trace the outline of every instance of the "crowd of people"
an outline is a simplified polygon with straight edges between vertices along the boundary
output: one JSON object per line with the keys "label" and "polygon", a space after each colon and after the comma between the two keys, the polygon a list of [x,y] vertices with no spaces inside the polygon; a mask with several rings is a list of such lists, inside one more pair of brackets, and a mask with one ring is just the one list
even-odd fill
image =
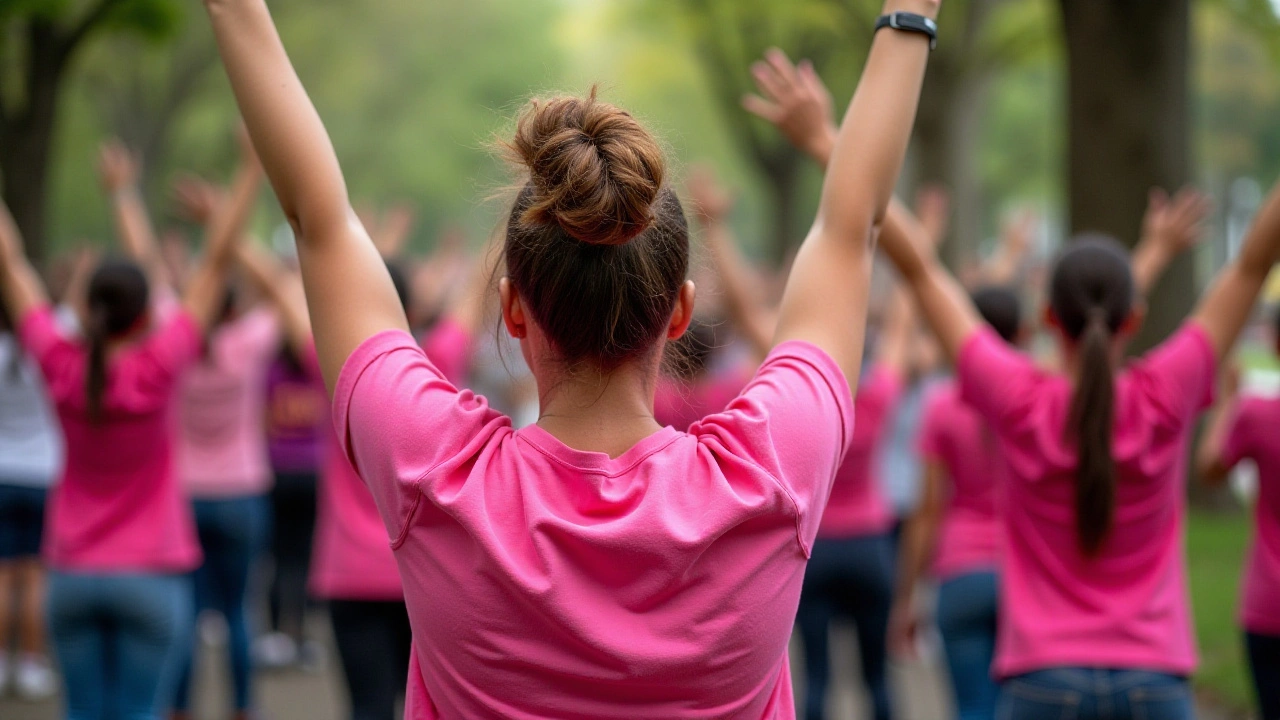
{"label": "crowd of people", "polygon": [[[1192,718],[1195,657],[1184,544],[1188,476],[1219,482],[1243,459],[1256,462],[1261,482],[1240,617],[1262,717],[1280,719],[1280,400],[1240,395],[1231,357],[1280,252],[1280,191],[1272,191],[1245,239],[1178,330],[1149,353],[1124,359],[1162,269],[1202,239],[1210,202],[1196,191],[1155,192],[1133,253],[1104,235],[1074,238],[1042,274],[1033,267],[1034,222],[1012,222],[993,256],[954,277],[938,259],[948,220],[945,193],[924,191],[912,210],[894,198],[936,25],[939,0],[887,0],[860,83],[841,125],[815,69],[774,50],[750,69],[759,91],[743,101],[826,172],[814,227],[786,268],[773,273],[748,263],[729,229],[733,198],[708,171],[696,170],[678,194],[659,142],[629,113],[590,94],[532,100],[505,148],[523,177],[500,232],[475,256],[454,236],[424,259],[407,256],[412,213],[355,211],[326,131],[292,68],[263,0],[204,0],[244,123],[239,167],[228,188],[188,179],[174,193],[183,214],[204,230],[203,251],[191,256],[178,236],[157,237],[138,189],[137,159],[117,143],[105,144],[98,163],[119,231],[120,253],[77,253],[61,281],[46,283],[26,258],[18,228],[0,205],[0,678],[31,698],[53,693],[57,664],[69,719],[189,717],[199,612],[225,617],[236,718],[254,718],[254,665],[306,656],[308,609],[321,602],[331,623],[353,719],[422,718],[796,718],[787,646],[796,631],[804,647],[804,716],[824,717],[833,620],[855,624],[862,680],[874,719],[896,717],[886,675],[890,657],[919,653],[924,626],[937,627],[958,718]],[[247,231],[265,174],[297,245],[270,251]],[[268,556],[275,568],[269,588],[256,581]],[[1193,453],[1193,430],[1203,414],[1209,423]],[[706,266],[690,261],[695,234]]]}

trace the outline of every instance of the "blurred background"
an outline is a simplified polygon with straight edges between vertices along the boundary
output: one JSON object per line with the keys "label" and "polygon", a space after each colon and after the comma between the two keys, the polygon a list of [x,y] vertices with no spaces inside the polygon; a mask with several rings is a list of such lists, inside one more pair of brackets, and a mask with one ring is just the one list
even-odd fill
{"label": "blurred background", "polygon": [[[299,72],[330,129],[357,204],[409,203],[418,213],[410,250],[427,253],[442,236],[464,234],[478,247],[506,208],[495,198],[510,179],[495,147],[528,97],[557,90],[580,92],[599,82],[603,98],[632,110],[666,141],[679,176],[693,163],[709,163],[738,195],[732,224],[750,254],[762,263],[781,263],[802,238],[816,206],[819,173],[770,128],[741,110],[740,99],[752,87],[748,66],[772,45],[813,62],[843,108],[859,76],[880,2],[859,0],[270,0],[271,9]],[[1216,198],[1213,239],[1170,270],[1153,297],[1145,344],[1168,333],[1197,296],[1200,282],[1227,257],[1280,165],[1280,2],[1262,0],[944,0],[940,45],[932,58],[902,190],[936,183],[951,192],[953,215],[945,255],[959,269],[990,252],[1007,218],[1030,207],[1038,218],[1035,251],[1042,259],[1075,230],[1102,230],[1134,243],[1150,188],[1196,184]],[[96,148],[104,138],[117,135],[144,157],[144,191],[160,226],[180,225],[168,189],[182,172],[224,178],[235,162],[232,98],[197,0],[0,0],[0,170],[4,194],[35,257],[48,261],[76,247],[112,243],[112,219],[95,174]],[[1247,717],[1246,677],[1235,618],[1237,578],[1248,530],[1246,481],[1233,493],[1194,492],[1188,547],[1203,664],[1196,685],[1207,709],[1224,717]],[[279,677],[266,684],[270,717],[336,717],[341,698],[312,694],[313,680]],[[56,705],[21,706],[0,698],[0,718],[54,717]],[[1270,353],[1245,350],[1255,384],[1267,384]],[[262,209],[254,228],[268,236],[281,224],[278,208]]]}

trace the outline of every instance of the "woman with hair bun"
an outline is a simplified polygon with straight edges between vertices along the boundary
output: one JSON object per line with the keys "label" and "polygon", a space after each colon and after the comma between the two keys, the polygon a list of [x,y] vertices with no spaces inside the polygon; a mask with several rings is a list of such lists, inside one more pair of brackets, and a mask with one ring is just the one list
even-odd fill
{"label": "woman with hair bun", "polygon": [[263,0],[206,0],[224,65],[285,215],[294,226],[322,372],[333,398],[336,436],[376,500],[402,578],[413,636],[406,717],[757,718],[795,717],[786,650],[805,568],[830,487],[853,430],[851,386],[858,377],[875,236],[905,153],[925,68],[936,0],[889,0],[894,29],[878,33],[832,160],[817,219],[792,268],[771,353],[728,409],[680,431],[654,421],[654,396],[663,348],[684,333],[693,314],[687,223],[657,141],[629,114],[590,95],[535,101],[522,113],[509,151],[528,174],[507,219],[500,304],[503,320],[537,379],[541,414],[536,424],[518,431],[482,399],[453,385],[409,334],[405,314],[385,266],[353,211],[332,146],[285,53]]}

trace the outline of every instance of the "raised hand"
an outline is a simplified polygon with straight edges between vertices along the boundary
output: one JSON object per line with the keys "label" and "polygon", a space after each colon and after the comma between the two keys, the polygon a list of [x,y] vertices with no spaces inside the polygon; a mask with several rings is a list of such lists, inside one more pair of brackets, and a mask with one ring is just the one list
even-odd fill
{"label": "raised hand", "polygon": [[117,139],[112,139],[101,144],[99,152],[98,169],[101,182],[106,191],[113,194],[125,189],[136,186],[138,179],[138,161],[135,155]]}
{"label": "raised hand", "polygon": [[1206,195],[1190,187],[1185,187],[1172,198],[1160,188],[1152,189],[1143,223],[1142,237],[1133,254],[1133,270],[1136,284],[1140,293],[1145,296],[1149,293],[1170,262],[1180,254],[1199,244],[1206,235],[1205,221],[1212,209],[1212,202]]}
{"label": "raised hand", "polygon": [[944,240],[949,228],[951,204],[950,196],[946,189],[939,185],[924,185],[917,191],[915,199],[915,209],[920,222],[933,241],[935,246],[941,245]]}
{"label": "raised hand", "polygon": [[226,193],[224,189],[202,178],[192,175],[187,175],[180,178],[174,183],[173,196],[183,217],[202,226],[208,225],[226,199]]}
{"label": "raised hand", "polygon": [[693,205],[693,209],[701,224],[705,226],[722,222],[732,209],[733,197],[718,181],[711,169],[705,166],[698,166],[692,171],[687,186],[689,197]]}
{"label": "raised hand", "polygon": [[745,109],[776,126],[791,143],[825,167],[832,151],[837,133],[832,96],[808,60],[795,65],[782,50],[774,48],[766,53],[764,60],[754,63],[751,69],[759,94],[745,96],[742,101]]}
{"label": "raised hand", "polygon": [[1208,196],[1191,187],[1184,187],[1171,199],[1163,189],[1152,189],[1143,223],[1143,242],[1151,241],[1159,243],[1174,255],[1190,249],[1200,243],[1207,233],[1204,222],[1212,210],[1212,201]]}

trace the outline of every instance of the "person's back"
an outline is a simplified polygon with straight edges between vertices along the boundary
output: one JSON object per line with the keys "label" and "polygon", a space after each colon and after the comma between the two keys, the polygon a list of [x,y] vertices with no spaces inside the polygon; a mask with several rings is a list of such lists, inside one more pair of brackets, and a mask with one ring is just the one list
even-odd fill
{"label": "person's back", "polygon": [[180,371],[199,349],[199,331],[186,312],[176,312],[139,343],[121,347],[107,356],[98,407],[91,409],[85,389],[90,368],[90,347],[67,336],[57,327],[52,310],[46,307],[30,314],[21,324],[22,341],[41,367],[65,437],[67,456],[62,478],[53,494],[50,533],[46,543],[48,559],[55,568],[189,570],[199,559],[186,502],[175,481],[173,395]]}
{"label": "person's back", "polygon": [[987,332],[969,343],[957,366],[965,399],[992,421],[1012,476],[1007,490],[1006,567],[1002,577],[1004,602],[996,672],[1004,676],[1020,674],[1049,661],[1061,665],[1139,666],[1184,676],[1195,667],[1183,554],[1187,445],[1195,416],[1210,403],[1215,363],[1209,342],[1197,325],[1188,325],[1169,341],[1119,373],[1115,382],[1113,455],[1116,469],[1114,520],[1106,540],[1094,555],[1085,553],[1079,541],[1076,507],[1078,459],[1068,426],[1074,388],[1067,377],[1040,372],[1033,362]]}
{"label": "person's back", "polygon": [[[499,303],[506,332],[516,339],[538,385],[540,414],[536,425],[518,432],[470,392],[457,390],[414,342],[395,284],[352,208],[331,142],[292,68],[262,0],[207,0],[218,48],[285,215],[294,227],[321,369],[334,400],[334,426],[353,465],[370,487],[396,553],[414,632],[407,717],[794,717],[785,648],[806,560],[833,476],[853,430],[851,382],[859,375],[875,229],[902,163],[923,76],[933,21],[917,15],[878,37],[829,170],[818,219],[794,262],[770,356],[730,409],[694,425],[687,436],[653,418],[658,369],[666,345],[684,335],[692,318],[695,290],[688,278],[689,240],[684,210],[668,183],[661,146],[632,116],[591,96],[532,102],[507,148],[527,172],[507,220]],[[886,9],[937,13],[935,0],[890,0]]]}
{"label": "person's back", "polygon": [[386,333],[365,344],[347,363],[336,393],[340,437],[351,437],[350,453],[373,489],[394,542],[416,635],[409,703],[418,711],[436,707],[440,717],[506,716],[663,717],[683,712],[715,717],[770,717],[791,704],[786,649],[805,565],[826,493],[852,423],[850,396],[831,360],[805,344],[780,346],[730,409],[694,425],[688,434],[665,427],[617,457],[571,449],[537,425],[518,431],[479,398],[453,389],[405,335]]}
{"label": "person's back", "polygon": [[962,399],[956,384],[948,379],[931,388],[925,403],[920,442],[922,456],[945,465],[949,485],[944,500],[933,567],[934,576],[944,580],[959,574],[976,570],[995,571],[1001,563],[1002,508],[1004,504],[1006,466],[996,436],[976,410]]}

